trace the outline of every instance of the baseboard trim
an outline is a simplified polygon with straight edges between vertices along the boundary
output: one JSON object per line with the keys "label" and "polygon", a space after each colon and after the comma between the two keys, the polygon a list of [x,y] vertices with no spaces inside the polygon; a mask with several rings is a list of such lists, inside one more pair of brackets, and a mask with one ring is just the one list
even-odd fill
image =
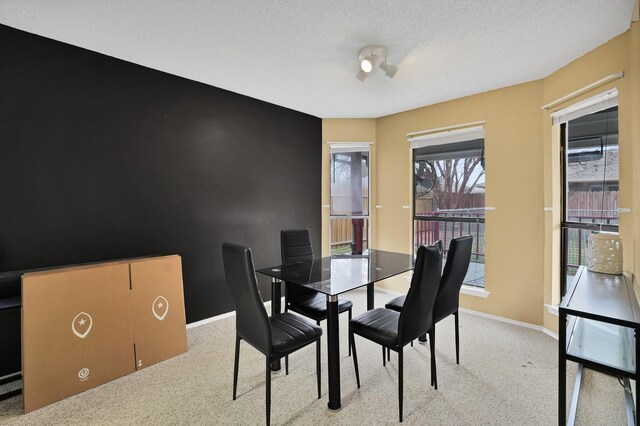
{"label": "baseboard trim", "polygon": [[[235,316],[235,310],[230,312],[224,313],[216,316],[207,318],[202,320],[187,324],[186,327],[188,330],[194,328],[224,319]],[[271,305],[271,300],[263,303],[267,310]],[[284,296],[282,299],[282,306],[284,306]]]}
{"label": "baseboard trim", "polygon": [[465,308],[460,308],[459,311],[482,317],[519,326],[530,329],[542,332],[547,335],[557,340],[558,340],[558,334],[545,327],[533,324],[515,320],[486,313],[472,310]]}
{"label": "baseboard trim", "polygon": [[542,332],[555,339],[556,340],[560,339],[559,338],[558,334],[552,331],[547,328],[543,327]]}
{"label": "baseboard trim", "polygon": [[228,318],[234,316],[235,316],[235,311],[230,311],[232,312],[229,312],[212,317],[207,318],[199,321],[187,324],[186,327],[187,329],[191,329],[217,321]]}
{"label": "baseboard trim", "polygon": [[493,319],[498,321],[520,326],[526,328],[532,329],[538,331],[543,331],[543,327],[541,326],[528,323],[507,318],[494,315],[465,308],[459,308],[459,311],[486,318]]}
{"label": "baseboard trim", "polygon": [[[463,284],[460,290],[460,294],[463,294],[474,297],[487,298],[491,294],[485,288],[466,284]],[[406,275],[405,277],[406,281],[410,283],[412,279],[412,275]],[[376,287],[377,290],[381,287]]]}
{"label": "baseboard trim", "polygon": [[[490,319],[515,325],[542,332],[547,335],[557,340],[559,335],[544,327],[495,315],[486,313],[465,308],[459,308],[459,311],[462,312]],[[185,328],[191,329],[234,316],[236,311],[232,311],[195,322],[187,324]],[[381,287],[376,287],[376,291],[380,291],[395,296],[399,296],[404,294],[393,290]],[[271,305],[271,300],[264,303],[265,308],[269,308]],[[281,303],[284,304],[284,297]]]}
{"label": "baseboard trim", "polygon": [[395,297],[406,295],[406,293],[399,292],[394,290],[379,286],[376,286],[375,289],[376,291],[380,291],[381,292],[386,293]]}

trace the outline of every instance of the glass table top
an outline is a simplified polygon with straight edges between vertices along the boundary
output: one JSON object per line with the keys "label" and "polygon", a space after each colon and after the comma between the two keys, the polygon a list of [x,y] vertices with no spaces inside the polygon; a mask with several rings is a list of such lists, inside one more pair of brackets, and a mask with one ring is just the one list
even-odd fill
{"label": "glass table top", "polygon": [[256,272],[291,283],[300,285],[328,295],[335,295],[379,281],[383,280],[413,269],[414,259],[412,255],[378,250],[370,250],[366,253],[361,255],[339,255],[314,259],[310,261],[284,265],[279,265],[256,270]]}

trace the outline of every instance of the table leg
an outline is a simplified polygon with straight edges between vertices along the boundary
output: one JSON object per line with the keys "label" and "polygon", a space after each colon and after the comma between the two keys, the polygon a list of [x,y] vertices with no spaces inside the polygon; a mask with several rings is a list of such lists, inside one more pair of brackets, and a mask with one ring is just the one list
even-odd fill
{"label": "table leg", "polygon": [[559,385],[558,396],[558,412],[559,418],[558,425],[562,426],[566,425],[566,360],[565,356],[566,346],[566,340],[567,316],[561,310],[559,317],[559,347],[558,351],[559,355],[558,380]]}
{"label": "table leg", "polygon": [[[272,295],[271,300],[272,316],[277,315],[281,313],[281,281],[276,278],[271,278],[271,291]],[[279,371],[281,368],[281,363],[280,359],[271,362],[271,371]]]}
{"label": "table leg", "polygon": [[583,364],[578,364],[578,366],[571,403],[569,408],[569,412],[567,422],[568,426],[574,426],[577,413],[578,403],[584,371],[584,367]]}
{"label": "table leg", "polygon": [[371,310],[374,309],[374,285],[375,284],[371,283],[367,285],[367,310]]}
{"label": "table leg", "polygon": [[630,426],[636,425],[634,404],[631,385],[629,378],[625,377],[623,380],[625,391],[625,402],[627,417],[627,425]]}
{"label": "table leg", "polygon": [[327,295],[327,321],[328,375],[329,397],[328,407],[333,410],[337,410],[341,407],[340,384],[340,370],[339,347],[338,296],[331,296]]}

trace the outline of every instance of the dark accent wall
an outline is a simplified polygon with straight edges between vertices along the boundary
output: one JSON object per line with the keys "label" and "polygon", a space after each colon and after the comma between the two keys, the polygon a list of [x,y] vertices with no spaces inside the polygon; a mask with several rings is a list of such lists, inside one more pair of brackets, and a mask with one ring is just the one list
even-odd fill
{"label": "dark accent wall", "polygon": [[[187,322],[192,322],[235,309],[225,285],[221,256],[221,242],[230,241],[252,247],[256,268],[280,262],[279,232],[283,228],[310,227],[316,253],[320,253],[321,205],[321,122],[319,118],[0,25],[0,258],[0,271],[34,268],[145,255],[176,253],[182,255]],[[263,299],[270,299],[268,280],[260,279]]]}

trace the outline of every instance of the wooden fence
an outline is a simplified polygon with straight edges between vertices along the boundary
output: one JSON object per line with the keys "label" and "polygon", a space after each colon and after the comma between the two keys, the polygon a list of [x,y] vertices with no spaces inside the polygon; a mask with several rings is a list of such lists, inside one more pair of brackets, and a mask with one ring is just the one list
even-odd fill
{"label": "wooden fence", "polygon": [[[353,224],[352,219],[345,219],[333,218],[330,220],[331,232],[331,250],[335,247],[354,243],[353,232]],[[363,243],[365,247],[368,247],[368,230],[369,220],[364,218],[363,223],[363,228],[362,232],[363,238]]]}
{"label": "wooden fence", "polygon": [[590,221],[584,219],[597,218],[609,219],[617,217],[618,199],[618,191],[572,191],[568,194],[567,203],[568,217],[570,220],[585,221]]}
{"label": "wooden fence", "polygon": [[[432,194],[428,194],[425,196],[416,198],[415,209],[414,215],[420,215],[430,213],[435,211],[438,209],[450,208],[443,206],[438,206],[437,203]],[[459,204],[455,209],[469,209],[481,207],[484,207],[485,203],[485,193],[475,193],[466,195],[458,204]]]}

